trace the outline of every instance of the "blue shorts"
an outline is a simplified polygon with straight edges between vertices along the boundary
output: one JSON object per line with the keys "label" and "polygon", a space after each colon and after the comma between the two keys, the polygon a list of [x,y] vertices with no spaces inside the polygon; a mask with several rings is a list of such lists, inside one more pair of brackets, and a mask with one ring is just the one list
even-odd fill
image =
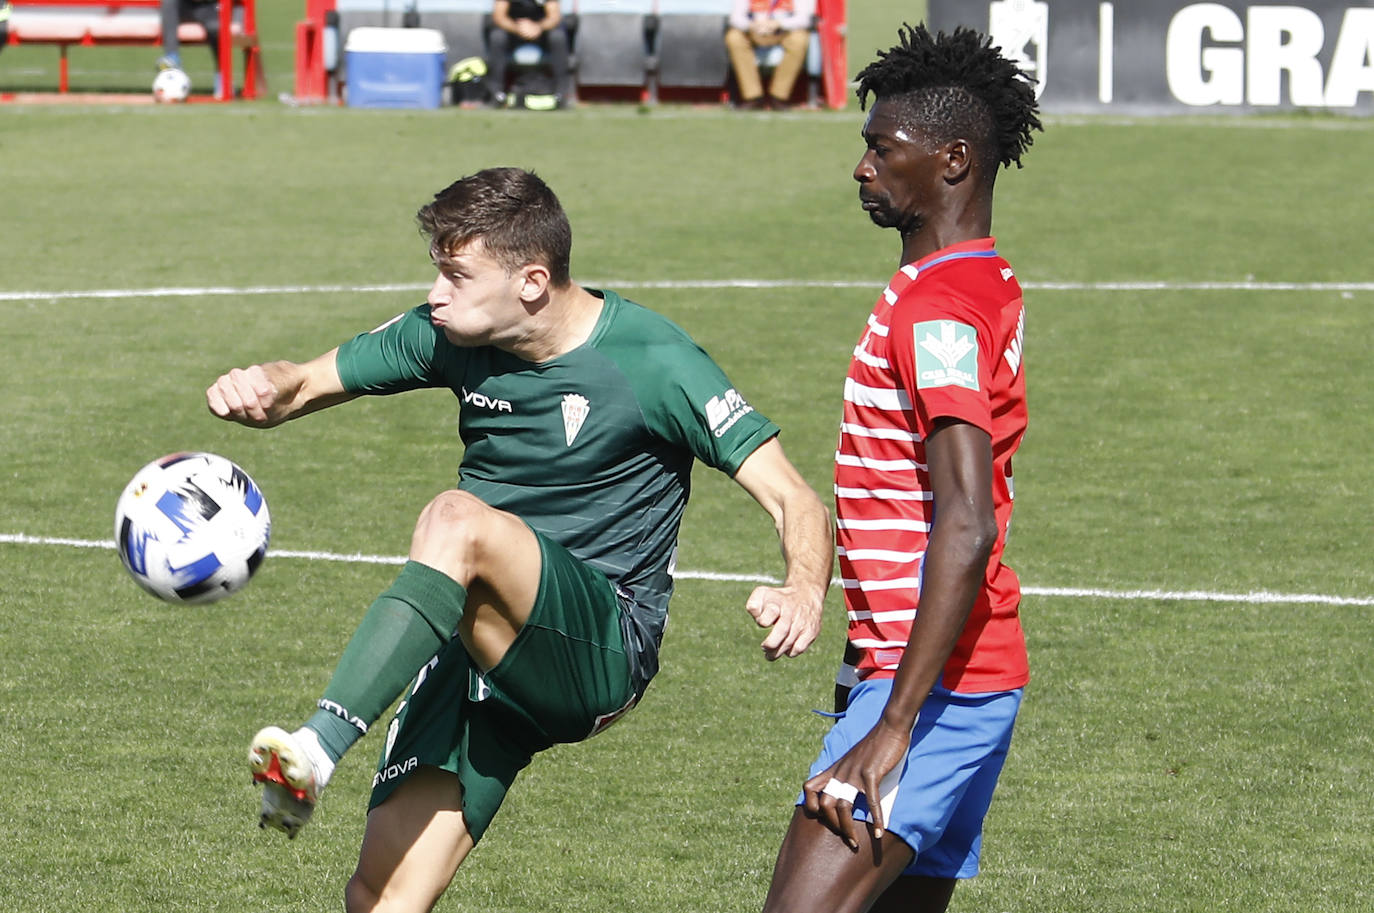
{"label": "blue shorts", "polygon": [[[969,878],[977,875],[983,822],[1009,747],[1014,723],[1022,698],[1022,689],[976,694],[956,693],[937,687],[923,703],[886,827],[912,847],[915,857],[903,874],[943,878]],[[875,726],[891,693],[891,679],[867,680],[853,688],[847,706],[825,738],[820,756],[808,775],[813,777],[837,761]],[[872,821],[864,795],[855,801],[854,818]]]}

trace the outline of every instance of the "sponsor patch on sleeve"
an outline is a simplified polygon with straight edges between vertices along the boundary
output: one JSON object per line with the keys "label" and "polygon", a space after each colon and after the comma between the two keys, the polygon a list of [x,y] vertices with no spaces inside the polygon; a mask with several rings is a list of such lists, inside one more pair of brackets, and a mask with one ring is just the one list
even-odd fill
{"label": "sponsor patch on sleeve", "polygon": [[713,396],[705,405],[705,416],[714,438],[720,438],[741,418],[754,410],[733,387],[718,396]]}
{"label": "sponsor patch on sleeve", "polygon": [[913,332],[917,390],[953,386],[975,391],[979,389],[977,332],[973,326],[951,320],[935,320],[915,323]]}

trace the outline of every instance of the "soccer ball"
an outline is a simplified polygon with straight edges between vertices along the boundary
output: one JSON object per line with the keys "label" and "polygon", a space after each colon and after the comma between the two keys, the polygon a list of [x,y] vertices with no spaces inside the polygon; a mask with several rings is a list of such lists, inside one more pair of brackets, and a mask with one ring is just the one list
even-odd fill
{"label": "soccer ball", "polygon": [[270,535],[270,519],[267,504],[259,488],[244,470],[226,458],[210,453],[173,453],[145,465],[126,486],[116,505],[114,529],[116,546],[125,568],[140,586],[164,601],[181,604],[212,603],[241,589],[257,570],[266,554]]}
{"label": "soccer ball", "polygon": [[191,92],[191,82],[188,75],[181,69],[173,67],[159,71],[152,84],[153,98],[160,103],[172,103],[185,101]]}

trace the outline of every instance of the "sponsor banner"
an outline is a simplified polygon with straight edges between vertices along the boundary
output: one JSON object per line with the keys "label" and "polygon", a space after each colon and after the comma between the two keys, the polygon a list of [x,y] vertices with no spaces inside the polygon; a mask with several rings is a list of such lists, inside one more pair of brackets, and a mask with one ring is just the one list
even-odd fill
{"label": "sponsor banner", "polygon": [[1042,109],[1049,112],[1212,113],[1308,109],[1367,115],[1374,112],[1374,3],[1324,2],[1317,0],[1288,4],[1229,2],[1186,3],[1175,0],[928,0],[928,27],[948,31],[961,24],[983,31],[1034,78]]}

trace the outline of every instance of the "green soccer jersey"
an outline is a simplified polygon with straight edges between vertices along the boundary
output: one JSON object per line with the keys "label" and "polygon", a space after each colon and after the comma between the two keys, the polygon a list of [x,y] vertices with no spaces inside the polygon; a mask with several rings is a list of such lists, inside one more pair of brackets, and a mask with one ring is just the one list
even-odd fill
{"label": "green soccer jersey", "polygon": [[455,347],[430,321],[426,304],[340,346],[336,363],[344,386],[352,393],[390,394],[423,387],[450,387],[459,401],[459,434],[464,446],[458,486],[494,507],[511,512],[606,575],[634,599],[637,625],[659,643],[672,587],[671,570],[679,527],[689,492],[693,457],[732,475],[749,455],[779,431],[740,396],[715,362],[673,322],[610,291],[591,290],[605,301],[595,328],[584,344],[547,362],[535,364],[493,347]]}

